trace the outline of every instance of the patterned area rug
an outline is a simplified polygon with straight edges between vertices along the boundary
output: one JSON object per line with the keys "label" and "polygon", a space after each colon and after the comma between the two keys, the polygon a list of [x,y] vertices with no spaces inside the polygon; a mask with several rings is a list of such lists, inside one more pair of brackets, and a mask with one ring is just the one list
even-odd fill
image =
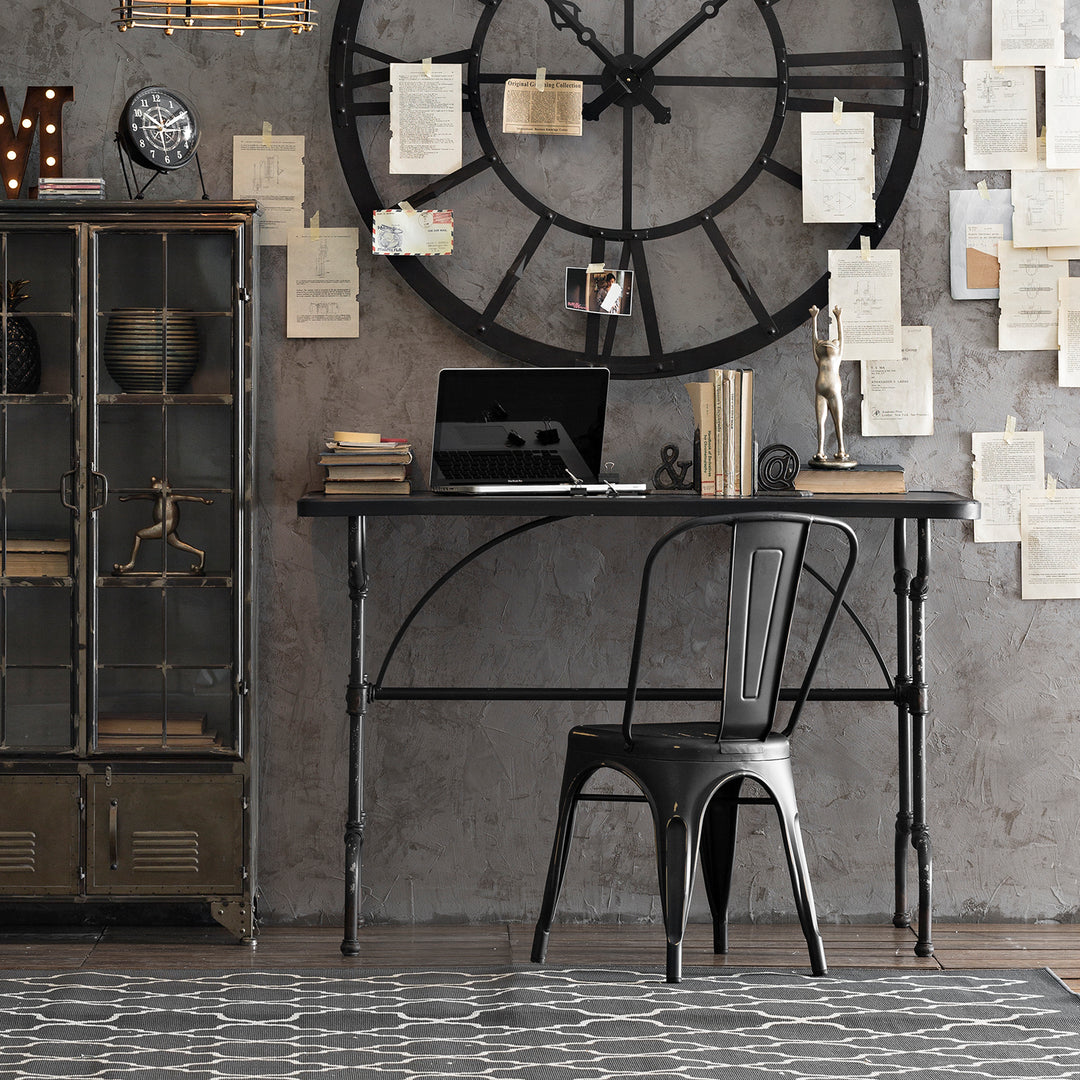
{"label": "patterned area rug", "polygon": [[854,969],[819,979],[790,971],[705,969],[689,973],[679,986],[667,986],[659,973],[607,969],[530,968],[464,971],[125,972],[0,972],[0,1078],[184,1078],[188,1080],[303,1078],[546,1080],[638,1080],[649,1077],[683,1080],[816,1080],[1080,1077],[1080,1001],[1047,971],[914,972]]}

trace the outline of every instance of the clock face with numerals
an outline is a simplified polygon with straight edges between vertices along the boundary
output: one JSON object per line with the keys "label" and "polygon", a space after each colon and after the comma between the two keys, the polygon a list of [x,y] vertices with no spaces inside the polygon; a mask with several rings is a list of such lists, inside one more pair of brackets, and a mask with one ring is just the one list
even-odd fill
{"label": "clock face with numerals", "polygon": [[[330,101],[338,153],[355,201],[370,228],[372,211],[408,202],[413,208],[454,211],[454,251],[447,257],[394,256],[389,261],[423,299],[479,344],[524,362],[549,365],[604,364],[618,377],[645,378],[685,374],[727,364],[764,347],[807,321],[810,305],[827,306],[827,253],[831,249],[878,245],[898,209],[915,165],[925,116],[927,66],[925,33],[916,0],[454,0],[340,0],[331,49]],[[805,224],[802,219],[800,116],[808,112],[834,112],[835,103],[874,116],[876,221],[863,224]],[[389,174],[389,64],[425,60],[461,65],[464,118],[462,166],[441,177]],[[502,121],[504,84],[511,78],[534,78],[540,66],[547,78],[583,83],[582,136],[504,134]],[[566,269],[594,265],[635,271],[631,317],[574,311],[565,304]]]}
{"label": "clock face with numerals", "polygon": [[148,168],[170,171],[180,168],[192,159],[198,147],[200,133],[198,120],[193,107],[172,91],[160,86],[142,88],[131,96],[122,110],[118,128],[123,144],[133,159]]}

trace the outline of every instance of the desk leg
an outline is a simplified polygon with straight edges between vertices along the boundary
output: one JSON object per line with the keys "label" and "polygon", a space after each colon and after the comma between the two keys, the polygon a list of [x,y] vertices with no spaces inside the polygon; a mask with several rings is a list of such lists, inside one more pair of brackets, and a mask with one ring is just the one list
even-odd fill
{"label": "desk leg", "polygon": [[931,928],[932,912],[932,848],[926,815],[926,738],[929,701],[926,667],[926,601],[930,563],[930,522],[921,519],[918,523],[918,548],[916,574],[911,584],[912,662],[912,682],[910,699],[912,780],[912,843],[917,854],[919,877],[919,899],[918,938],[915,950],[917,956],[928,957],[933,955]]}
{"label": "desk leg", "polygon": [[894,865],[895,901],[893,922],[896,927],[909,927],[910,921],[907,899],[907,861],[912,828],[911,733],[911,718],[909,710],[909,693],[911,682],[911,623],[910,592],[911,575],[908,559],[906,519],[897,519],[894,524],[894,591],[896,595],[896,648],[897,660],[896,681],[897,701],[898,809],[895,826]]}
{"label": "desk leg", "polygon": [[344,936],[340,952],[351,957],[360,952],[362,845],[365,825],[363,778],[363,750],[364,722],[368,701],[368,688],[365,670],[365,603],[368,587],[365,518],[351,516],[348,521],[348,583],[351,608],[350,668],[346,700],[349,723],[349,781],[348,812],[345,827],[345,887]]}

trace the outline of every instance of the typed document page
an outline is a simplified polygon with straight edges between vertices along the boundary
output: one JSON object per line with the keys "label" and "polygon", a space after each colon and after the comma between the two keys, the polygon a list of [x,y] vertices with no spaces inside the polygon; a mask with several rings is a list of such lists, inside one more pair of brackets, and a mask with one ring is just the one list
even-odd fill
{"label": "typed document page", "polygon": [[1026,491],[1022,495],[1021,514],[1021,551],[1022,599],[1080,598],[1080,490],[1066,489]]}
{"label": "typed document page", "polygon": [[803,222],[870,222],[875,220],[874,180],[875,176],[873,113],[844,110],[839,113],[803,113],[801,119],[801,142],[803,209]]}
{"label": "typed document page", "polygon": [[462,159],[462,70],[459,64],[409,64],[391,63],[390,68],[390,173],[444,175],[460,168]]}
{"label": "typed document page", "polygon": [[933,386],[932,329],[928,326],[904,326],[902,330],[902,355],[898,358],[861,361],[862,409],[862,436],[933,435]]}
{"label": "typed document page", "polygon": [[306,338],[346,338],[359,336],[359,273],[357,261],[358,228],[319,229],[292,229],[288,236],[287,259],[287,336]]}
{"label": "typed document page", "polygon": [[992,62],[995,67],[1061,65],[1064,57],[1064,28],[1065,0],[992,0]]}
{"label": "typed document page", "polygon": [[1034,68],[1024,67],[996,68],[990,61],[969,61],[963,63],[964,83],[965,169],[985,171],[1036,168],[1038,163],[1035,80]]}
{"label": "typed document page", "polygon": [[1076,61],[1070,61],[1064,66],[1046,67],[1045,79],[1046,164],[1049,169],[1080,169],[1080,68]]}
{"label": "typed document page", "polygon": [[862,250],[830,250],[828,255],[829,281],[829,308],[840,306],[842,327],[842,360],[896,360],[902,356],[900,272],[900,251],[893,249]]}
{"label": "typed document page", "polygon": [[1065,387],[1080,387],[1080,278],[1064,277],[1059,278],[1058,346],[1059,350],[1058,363],[1058,385]]}
{"label": "typed document page", "polygon": [[1053,171],[1041,167],[1035,170],[1014,170],[1011,175],[1012,202],[1014,207],[1012,237],[1015,246],[1026,248],[1049,247],[1064,247],[1080,244],[1080,171]]}
{"label": "typed document page", "polygon": [[974,542],[1015,542],[1020,540],[1020,494],[1025,491],[1042,491],[1045,484],[1043,442],[1043,432],[998,432],[972,433],[973,471],[972,495],[981,503],[981,518],[974,522]]}
{"label": "typed document page", "polygon": [[233,169],[232,198],[237,199],[257,199],[260,205],[259,244],[263,246],[287,244],[288,229],[303,227],[304,167],[305,136],[237,135],[233,137]]}
{"label": "typed document page", "polygon": [[1000,279],[998,348],[1002,351],[1052,350],[1058,348],[1058,279],[1068,273],[1068,263],[1048,259],[1045,249],[1018,248],[1010,241],[1001,241],[999,245]]}

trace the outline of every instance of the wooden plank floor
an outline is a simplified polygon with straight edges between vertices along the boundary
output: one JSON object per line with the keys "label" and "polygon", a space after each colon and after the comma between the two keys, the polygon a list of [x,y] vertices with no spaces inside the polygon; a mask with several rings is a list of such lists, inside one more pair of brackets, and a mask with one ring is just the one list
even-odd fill
{"label": "wooden plank floor", "polygon": [[[0,930],[0,969],[87,969],[240,968],[250,969],[331,968],[404,968],[440,965],[486,966],[528,962],[532,936],[531,925],[469,925],[372,926],[361,929],[361,955],[347,958],[340,953],[340,927],[262,928],[256,948],[237,944],[222,928],[29,928]],[[830,968],[859,967],[935,969],[1048,967],[1080,993],[1080,925],[1042,924],[937,924],[934,932],[935,956],[921,959],[914,955],[915,932],[886,925],[822,926],[827,958]],[[559,964],[664,965],[662,930],[652,925],[557,925],[552,932],[547,961]],[[797,925],[733,925],[728,955],[713,955],[710,927],[697,923],[689,926],[683,952],[685,966],[807,967],[805,947]]]}

